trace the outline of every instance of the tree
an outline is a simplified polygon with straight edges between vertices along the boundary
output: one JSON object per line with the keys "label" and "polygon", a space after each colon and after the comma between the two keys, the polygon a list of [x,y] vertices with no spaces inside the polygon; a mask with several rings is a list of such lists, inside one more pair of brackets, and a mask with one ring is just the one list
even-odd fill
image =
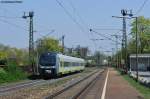
{"label": "tree", "polygon": [[[137,45],[141,45],[139,47],[139,52],[141,53],[145,53],[150,52],[150,48],[149,44],[150,40],[150,19],[148,18],[143,17],[145,16],[142,16],[138,17],[138,23],[137,21],[138,27],[137,31],[138,29],[138,37],[139,41],[138,39],[139,43],[138,41],[139,44]],[[135,43],[136,31],[136,21],[135,19],[132,23],[131,27],[132,25],[132,27],[131,31],[133,39],[131,45],[134,43]]]}
{"label": "tree", "polygon": [[59,46],[59,41],[53,38],[49,37],[46,37],[42,39],[38,39],[37,42],[37,51],[40,53],[51,51],[54,52],[60,52],[62,50],[62,46],[60,44]]}
{"label": "tree", "polygon": [[24,49],[20,49],[16,48],[12,47],[14,48],[1,44],[0,45],[0,64],[4,64],[5,61],[5,64],[8,60],[12,59],[16,61],[17,65],[27,65],[28,63],[28,51]]}
{"label": "tree", "polygon": [[103,53],[99,51],[95,51],[93,58],[94,58],[96,64],[98,65],[102,65],[103,63],[103,61],[106,57],[107,56]]}

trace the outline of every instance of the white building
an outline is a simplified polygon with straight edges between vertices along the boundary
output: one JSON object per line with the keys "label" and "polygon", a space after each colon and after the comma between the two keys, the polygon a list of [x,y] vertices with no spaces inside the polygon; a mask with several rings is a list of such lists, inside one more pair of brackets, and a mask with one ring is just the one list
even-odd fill
{"label": "white building", "polygon": [[[138,54],[138,70],[141,71],[150,71],[150,54]],[[130,71],[136,71],[136,54],[130,54],[129,58],[130,64]]]}

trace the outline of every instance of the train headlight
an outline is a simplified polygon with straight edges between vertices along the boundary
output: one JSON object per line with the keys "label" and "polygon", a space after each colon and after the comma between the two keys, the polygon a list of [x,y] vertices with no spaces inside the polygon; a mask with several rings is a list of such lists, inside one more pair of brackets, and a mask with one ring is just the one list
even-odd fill
{"label": "train headlight", "polygon": [[51,73],[53,71],[49,70],[45,70],[46,73]]}

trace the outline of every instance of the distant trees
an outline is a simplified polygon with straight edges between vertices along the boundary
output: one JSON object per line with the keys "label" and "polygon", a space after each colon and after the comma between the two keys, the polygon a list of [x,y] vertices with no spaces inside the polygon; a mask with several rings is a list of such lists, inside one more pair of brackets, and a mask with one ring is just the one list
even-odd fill
{"label": "distant trees", "polygon": [[20,49],[14,48],[7,46],[6,46],[2,44],[0,44],[0,64],[3,65],[8,61],[11,59],[12,59],[16,61],[18,65],[24,65],[28,63],[28,51],[25,49]]}
{"label": "distant trees", "polygon": [[93,58],[96,64],[98,65],[102,65],[103,64],[103,60],[107,57],[104,55],[105,54],[99,51],[96,51],[94,54]]}
{"label": "distant trees", "polygon": [[[150,53],[150,18],[145,18],[144,16],[140,16],[139,18],[138,16],[137,25],[138,25],[137,29],[138,31],[137,30],[138,36],[138,53]],[[128,55],[131,54],[136,53],[136,22],[135,18],[131,24],[131,34],[132,38],[128,40],[130,41],[128,43],[127,46]],[[121,50],[116,53],[115,57],[120,56],[122,56],[123,59],[125,59],[124,49]]]}
{"label": "distant trees", "polygon": [[46,38],[38,39],[36,42],[36,51],[38,51],[40,53],[51,51],[52,52],[61,52],[62,50],[62,46],[60,45],[58,40],[50,37],[44,37]]}
{"label": "distant trees", "polygon": [[[12,61],[12,59],[16,61],[17,65],[28,65],[29,63],[28,49],[21,49],[13,47],[2,45],[4,44],[0,44],[0,64],[4,64],[11,59]],[[41,53],[48,52],[62,52],[62,46],[57,39],[49,37],[45,37],[40,39],[39,39],[33,44],[35,44],[34,57],[35,61],[37,61],[37,59],[40,55]],[[72,49],[66,48],[65,53],[67,55],[78,57],[85,58],[87,57],[88,51],[89,51],[87,47],[83,47],[77,46],[76,48]]]}
{"label": "distant trees", "polygon": [[[12,61],[12,59],[15,60],[18,65],[28,65],[29,61],[28,54],[28,49],[21,49],[13,47],[8,46],[1,44],[0,45],[0,62],[1,66],[3,63],[3,65],[8,61],[11,59]],[[42,39],[38,39],[36,43],[36,45],[35,52],[38,51],[39,53],[40,54],[44,52],[50,51],[54,52],[58,52],[62,51],[62,49],[61,45],[60,45],[58,40],[53,38],[47,37],[46,37]],[[35,54],[34,52],[35,56],[36,56],[36,52]]]}
{"label": "distant trees", "polygon": [[[139,49],[139,53],[149,53],[150,51],[150,19],[148,18],[143,17],[145,16],[142,16],[138,17],[138,23],[137,21],[138,27],[138,44],[139,48],[137,49]],[[134,53],[135,51],[135,42],[136,28],[136,20],[134,20],[131,25],[132,27],[131,31],[132,37],[132,38],[129,43],[128,46],[128,50],[129,48],[130,53]]]}
{"label": "distant trees", "polygon": [[[138,28],[137,27],[138,32],[137,32],[138,34],[138,53],[150,53],[150,19],[148,18],[143,17],[145,16],[141,16],[139,17],[138,18],[138,22],[137,20]],[[129,42],[127,46],[128,54],[132,53],[136,53],[136,43],[135,39],[136,35],[136,20],[132,20],[134,21],[131,23],[131,33],[132,37],[133,38],[129,39]],[[122,48],[122,51],[120,51],[116,54],[120,55],[122,53],[123,58],[125,58],[123,53],[121,52],[124,52]]]}

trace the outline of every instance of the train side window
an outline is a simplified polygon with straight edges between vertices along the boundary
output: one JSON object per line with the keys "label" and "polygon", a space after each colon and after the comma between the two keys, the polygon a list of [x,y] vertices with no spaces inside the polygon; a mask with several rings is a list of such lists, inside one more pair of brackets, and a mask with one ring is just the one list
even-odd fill
{"label": "train side window", "polygon": [[72,66],[75,66],[75,62],[74,63],[73,61]]}
{"label": "train side window", "polygon": [[79,63],[76,63],[76,66],[79,66]]}
{"label": "train side window", "polygon": [[77,63],[75,63],[75,66],[77,66]]}
{"label": "train side window", "polygon": [[62,68],[63,66],[63,62],[61,60],[60,64]]}
{"label": "train side window", "polygon": [[81,66],[81,63],[79,63],[79,66]]}
{"label": "train side window", "polygon": [[67,67],[67,63],[65,61],[64,63],[64,67]]}
{"label": "train side window", "polygon": [[80,63],[78,63],[78,66],[80,66]]}
{"label": "train side window", "polygon": [[69,62],[69,66],[72,66],[72,62]]}
{"label": "train side window", "polygon": [[64,67],[68,67],[69,66],[69,62],[64,62]]}
{"label": "train side window", "polygon": [[76,66],[76,63],[74,63],[74,66]]}

